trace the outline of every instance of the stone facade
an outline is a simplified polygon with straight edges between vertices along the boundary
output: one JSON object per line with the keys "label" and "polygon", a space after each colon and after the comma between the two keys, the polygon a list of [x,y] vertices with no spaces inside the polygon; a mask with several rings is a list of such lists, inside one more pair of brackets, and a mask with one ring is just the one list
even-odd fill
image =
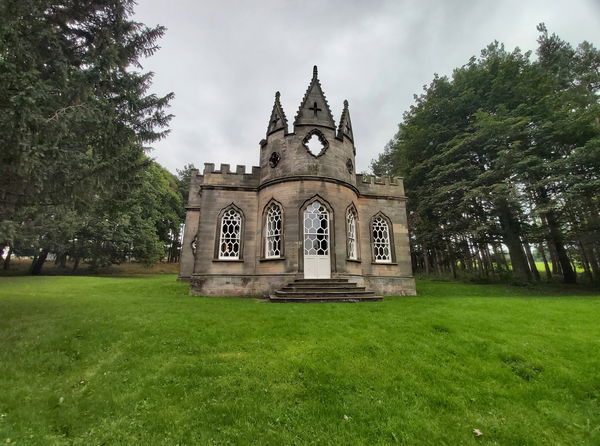
{"label": "stone facade", "polygon": [[[317,268],[325,277],[346,278],[381,295],[415,295],[415,288],[410,259],[404,189],[401,178],[379,178],[355,173],[355,150],[347,100],[337,129],[314,67],[313,77],[295,118],[293,132],[288,132],[288,123],[277,93],[266,136],[260,143],[260,165],[247,174],[245,166],[238,166],[232,172],[229,165],[223,164],[216,171],[213,164],[207,163],[202,173],[194,170],[191,181],[181,260],[180,279],[191,281],[191,294],[209,296],[267,296],[275,290],[296,279],[305,277]],[[307,206],[319,207],[314,230],[307,219]],[[319,150],[311,149],[316,142]]]}

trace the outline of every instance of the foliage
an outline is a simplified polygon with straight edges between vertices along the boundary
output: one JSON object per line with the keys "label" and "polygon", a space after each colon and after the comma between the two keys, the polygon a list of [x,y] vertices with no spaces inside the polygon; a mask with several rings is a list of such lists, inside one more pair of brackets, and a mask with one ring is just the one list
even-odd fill
{"label": "foliage", "polygon": [[435,269],[476,269],[483,274],[492,274],[503,267],[502,245],[508,248],[513,272],[521,281],[539,277],[530,245],[534,245],[539,253],[547,249],[555,270],[560,270],[566,282],[575,282],[573,256],[591,278],[600,279],[600,215],[600,153],[597,148],[600,137],[600,52],[586,41],[574,49],[555,35],[549,35],[544,25],[539,25],[537,60],[517,49],[508,53],[501,44],[495,42],[482,51],[480,58],[471,58],[468,64],[455,70],[451,78],[436,76],[404,117],[398,132],[371,168],[377,173],[404,176],[409,200],[409,218],[415,265],[428,271]]}
{"label": "foliage", "polygon": [[[148,263],[161,257],[161,246],[175,226],[171,209],[175,204],[166,207],[168,214],[160,218],[155,214],[161,210],[132,204],[135,197],[155,203],[176,199],[158,195],[170,194],[169,188],[146,157],[147,145],[165,137],[171,116],[165,111],[174,94],[159,97],[150,92],[152,72],[142,72],[141,59],[150,56],[158,49],[156,42],[166,30],[161,25],[151,28],[130,19],[135,2],[131,0],[95,0],[75,1],[7,0],[0,4],[0,211],[0,240],[20,251],[33,250],[39,261],[32,266],[37,272],[50,251],[62,256],[66,251],[75,249],[75,256],[86,255],[100,262],[117,261],[131,255]],[[157,184],[166,189],[134,190],[132,184],[148,185],[144,178],[159,180]]]}
{"label": "foliage", "polygon": [[179,189],[184,203],[187,203],[188,199],[188,196],[190,188],[191,177],[193,173],[196,169],[194,165],[190,163],[184,166],[181,170],[177,168],[177,174]]}
{"label": "foliage", "polygon": [[[580,287],[480,285],[417,281],[418,297],[387,298],[384,302],[371,304],[274,305],[249,299],[189,298],[186,283],[176,282],[174,274],[144,278],[52,277],[0,278],[0,361],[3,365],[3,377],[0,381],[0,440],[18,444],[221,444],[234,443],[263,444],[473,444],[596,444],[600,441],[598,402],[600,357],[596,354],[600,337],[600,296]],[[474,439],[472,429],[479,429],[484,436]]]}

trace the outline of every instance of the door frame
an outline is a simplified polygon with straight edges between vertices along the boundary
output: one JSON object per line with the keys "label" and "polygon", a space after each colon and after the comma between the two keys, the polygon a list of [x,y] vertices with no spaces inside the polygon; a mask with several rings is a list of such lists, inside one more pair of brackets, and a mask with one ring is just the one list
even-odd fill
{"label": "door frame", "polygon": [[304,201],[300,207],[298,217],[299,230],[298,257],[298,273],[304,275],[305,271],[304,264],[304,213],[307,207],[315,201],[318,201],[325,207],[329,214],[329,250],[330,278],[336,273],[335,251],[336,253],[335,232],[335,213],[330,203],[319,194],[316,194]]}

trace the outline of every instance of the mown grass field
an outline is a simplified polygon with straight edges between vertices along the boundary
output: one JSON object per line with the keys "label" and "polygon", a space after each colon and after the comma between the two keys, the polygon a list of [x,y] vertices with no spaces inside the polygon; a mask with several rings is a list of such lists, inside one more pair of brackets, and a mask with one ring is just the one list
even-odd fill
{"label": "mown grass field", "polygon": [[[576,288],[546,286],[534,288],[418,281],[419,297],[390,298],[381,303],[355,304],[275,305],[248,299],[206,298],[187,297],[187,284],[176,282],[174,274],[138,278],[72,277],[0,277],[0,444],[147,445],[246,444],[439,444],[600,445],[600,292]],[[475,438],[472,429],[479,429],[484,435]]]}

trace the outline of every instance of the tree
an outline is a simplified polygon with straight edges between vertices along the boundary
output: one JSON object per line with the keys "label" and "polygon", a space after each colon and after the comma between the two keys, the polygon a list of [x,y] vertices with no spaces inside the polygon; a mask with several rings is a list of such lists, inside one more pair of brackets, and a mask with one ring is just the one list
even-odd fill
{"label": "tree", "polygon": [[404,117],[397,134],[372,166],[376,174],[389,173],[405,177],[413,252],[420,256],[412,262],[430,272],[432,265],[439,271],[446,269],[454,273],[457,266],[486,274],[502,268],[502,257],[490,254],[508,246],[513,274],[522,280],[540,277],[529,245],[546,243],[566,283],[577,280],[568,253],[581,252],[581,261],[591,271],[598,266],[598,183],[600,163],[598,144],[600,135],[599,106],[600,52],[584,41],[576,50],[540,25],[538,60],[531,60],[530,53],[508,52],[497,41],[484,49],[479,59],[473,58],[464,66],[455,70],[451,79],[436,76]]}
{"label": "tree", "polygon": [[[184,166],[181,170],[177,168],[177,178],[180,192],[182,197],[183,203],[187,203],[191,180],[192,173],[197,168],[191,163]],[[186,217],[183,214],[182,217]]]}
{"label": "tree", "polygon": [[[60,239],[54,232],[68,233],[60,221],[66,215],[76,215],[80,221],[87,221],[90,213],[104,200],[108,203],[122,199],[136,173],[148,164],[143,155],[148,145],[165,136],[171,115],[164,112],[174,94],[159,97],[149,93],[153,73],[141,73],[140,59],[152,55],[158,48],[155,42],[164,34],[164,27],[158,26],[151,28],[131,20],[134,0],[66,0],[48,3],[40,0],[7,0],[0,4],[0,217],[1,239],[12,245],[16,231],[22,234],[32,222],[31,217],[51,217],[28,237],[46,240]],[[45,248],[41,248],[38,259],[44,259]]]}

